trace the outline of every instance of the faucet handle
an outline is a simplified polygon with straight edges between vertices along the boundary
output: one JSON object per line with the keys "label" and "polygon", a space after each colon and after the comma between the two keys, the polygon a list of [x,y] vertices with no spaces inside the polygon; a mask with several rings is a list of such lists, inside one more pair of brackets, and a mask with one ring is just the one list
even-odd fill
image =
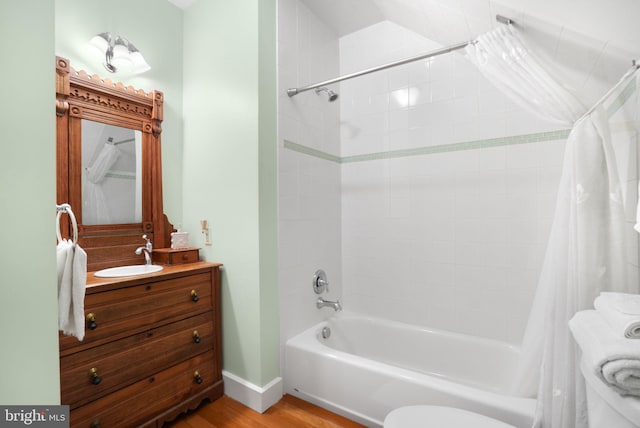
{"label": "faucet handle", "polygon": [[146,242],[145,246],[147,250],[152,251],[152,244],[150,240],[145,233],[142,237],[142,239],[146,240]]}
{"label": "faucet handle", "polygon": [[328,285],[329,287],[329,282],[321,278],[318,278],[317,281],[317,286],[320,288],[324,287],[325,291],[328,292],[329,290]]}
{"label": "faucet handle", "polygon": [[328,290],[329,283],[327,280],[327,275],[322,269],[318,269],[314,274],[312,282],[314,292],[317,294],[320,294]]}

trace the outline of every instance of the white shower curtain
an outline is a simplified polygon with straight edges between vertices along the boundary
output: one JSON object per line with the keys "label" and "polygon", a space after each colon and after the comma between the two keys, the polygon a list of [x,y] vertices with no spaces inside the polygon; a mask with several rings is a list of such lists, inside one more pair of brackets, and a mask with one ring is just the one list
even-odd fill
{"label": "white shower curtain", "polygon": [[91,165],[85,169],[85,174],[83,182],[84,189],[83,214],[83,223],[88,225],[97,224],[105,224],[110,223],[109,208],[101,185],[107,173],[119,158],[121,151],[113,144],[107,143],[102,146],[101,150]]}
{"label": "white shower curtain", "polygon": [[588,426],[583,381],[579,371],[576,350],[567,322],[577,311],[592,308],[594,299],[603,291],[638,292],[637,285],[630,280],[626,255],[629,227],[625,222],[622,188],[619,179],[607,114],[601,105],[577,122],[568,139],[565,154],[563,174],[558,192],[554,221],[534,301],[522,347],[523,356],[516,387],[523,393],[537,386],[539,400],[536,417],[537,426],[548,428],[575,428]]}
{"label": "white shower curtain", "polygon": [[547,71],[545,66],[540,62],[524,44],[516,29],[510,25],[499,27],[478,37],[475,42],[466,46],[466,56],[482,73],[487,79],[506,95],[519,105],[542,119],[570,127],[586,110],[570,91],[566,89]]}
{"label": "white shower curtain", "polygon": [[[520,395],[537,396],[538,402],[534,426],[548,428],[587,428],[584,385],[577,364],[575,345],[568,328],[568,322],[575,312],[592,307],[594,298],[602,291],[638,292],[637,276],[630,275],[626,254],[630,227],[625,221],[622,191],[609,123],[609,113],[603,108],[633,76],[627,76],[592,110],[576,121],[578,114],[585,111],[571,94],[552,78],[523,45],[514,28],[509,26],[500,28],[480,37],[477,43],[467,48],[468,58],[499,88],[529,110],[546,119],[574,126],[566,144],[563,172],[556,202],[556,211],[536,294],[523,340],[521,358],[513,390]],[[625,134],[637,145],[637,131]]]}
{"label": "white shower curtain", "polygon": [[136,164],[135,171],[135,188],[134,217],[133,222],[137,223],[142,221],[142,132],[138,130],[134,131],[135,145],[135,160]]}

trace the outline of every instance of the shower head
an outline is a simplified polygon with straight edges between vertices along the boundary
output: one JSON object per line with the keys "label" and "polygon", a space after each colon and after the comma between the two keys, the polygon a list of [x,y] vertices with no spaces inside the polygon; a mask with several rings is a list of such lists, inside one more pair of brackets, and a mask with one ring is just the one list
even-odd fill
{"label": "shower head", "polygon": [[508,25],[513,25],[514,23],[514,21],[513,20],[509,18],[498,14],[497,16],[496,14],[496,21],[503,24]]}
{"label": "shower head", "polygon": [[332,102],[338,99],[339,95],[331,90],[325,87],[320,87],[322,88],[317,88],[315,91],[318,96],[321,92],[326,92],[328,96],[328,102]]}

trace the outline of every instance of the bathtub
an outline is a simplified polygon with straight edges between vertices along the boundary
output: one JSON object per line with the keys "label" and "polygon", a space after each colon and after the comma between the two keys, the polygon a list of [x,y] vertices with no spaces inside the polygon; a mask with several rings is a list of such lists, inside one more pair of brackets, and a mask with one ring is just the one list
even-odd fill
{"label": "bathtub", "polygon": [[[500,420],[520,428],[527,428],[531,426],[535,409],[535,399],[510,396],[507,392],[519,352],[517,348],[501,342],[363,316],[346,312],[340,312],[333,317],[288,340],[285,346],[285,371],[284,378],[286,392],[345,416],[370,427],[381,427],[385,416],[392,410],[405,405],[424,404],[440,405],[462,408]],[[323,331],[328,326],[331,336],[323,339]]]}

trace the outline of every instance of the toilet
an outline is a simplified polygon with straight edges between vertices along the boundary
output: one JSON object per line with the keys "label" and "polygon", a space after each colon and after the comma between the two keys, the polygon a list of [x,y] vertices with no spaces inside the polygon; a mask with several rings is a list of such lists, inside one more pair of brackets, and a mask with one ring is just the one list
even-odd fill
{"label": "toilet", "polygon": [[514,426],[476,413],[461,409],[449,407],[425,405],[416,405],[398,408],[392,411],[387,415],[384,421],[384,428],[422,428],[426,427],[445,428],[515,428]]}
{"label": "toilet", "polygon": [[[640,428],[640,398],[634,397],[622,396],[602,382],[584,362],[580,366],[586,384],[587,404],[589,423],[589,428]],[[384,421],[384,428],[422,428],[426,427],[449,428],[515,428],[514,426],[492,418],[465,410],[456,408],[426,405],[416,405],[397,408],[387,415]]]}
{"label": "toilet", "polygon": [[589,428],[640,428],[640,398],[635,397],[623,397],[599,379],[592,371],[587,369],[587,365],[582,362],[580,367],[585,380],[587,396],[587,404],[589,423]]}

